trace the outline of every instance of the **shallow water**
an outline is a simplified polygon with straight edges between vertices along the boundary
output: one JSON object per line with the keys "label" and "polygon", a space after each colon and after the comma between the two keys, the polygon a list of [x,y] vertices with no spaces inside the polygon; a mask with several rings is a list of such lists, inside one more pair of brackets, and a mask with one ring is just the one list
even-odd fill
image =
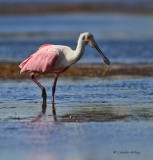
{"label": "shallow water", "polygon": [[[26,58],[37,50],[39,46],[45,43],[58,44],[67,45],[74,49],[76,48],[77,42],[78,37],[80,33],[87,31],[91,32],[95,37],[95,39],[103,51],[109,58],[111,62],[134,63],[148,63],[153,62],[153,56],[152,52],[153,48],[153,33],[152,29],[153,25],[153,21],[152,16],[129,15],[123,14],[93,14],[89,13],[84,14],[78,13],[79,14],[45,15],[33,15],[29,16],[25,15],[12,16],[10,15],[4,16],[0,16],[1,25],[0,34],[0,61],[13,61],[17,62],[21,61]],[[96,63],[102,61],[97,51],[89,47],[86,47],[86,51],[84,56],[80,62],[92,62]]]}
{"label": "shallow water", "polygon": [[0,80],[0,88],[1,92],[0,97],[0,150],[1,158],[7,160],[21,159],[25,160],[32,159],[60,160],[79,159],[95,159],[99,160],[104,159],[120,159],[124,160],[131,159],[136,159],[143,160],[145,158],[149,159],[153,156],[152,149],[153,144],[151,140],[153,135],[153,106],[153,89],[153,77],[147,78],[142,77],[118,76],[119,77],[95,78],[88,77],[60,78],[58,82],[56,94],[56,114],[57,122],[54,122],[55,118],[52,113],[51,106],[51,87],[53,79],[38,79],[46,88],[48,93],[46,114],[41,112],[41,94],[39,88],[29,80]]}
{"label": "shallow water", "polygon": [[[94,159],[99,160],[103,159],[124,160],[137,160],[152,159],[153,155],[152,151],[153,143],[151,140],[153,136],[153,77],[123,76],[112,76],[103,78],[87,77],[77,77],[70,78],[59,77],[55,99],[56,115],[52,113],[51,104],[51,90],[53,79],[46,78],[38,80],[47,88],[47,106],[46,113],[42,112],[42,99],[40,89],[29,79],[18,80],[4,79],[0,79],[0,154],[2,160],[14,160],[18,159],[27,160],[31,159],[60,160],[75,160]],[[153,48],[152,41],[153,35],[152,28],[153,24],[152,17],[110,14],[84,14],[86,15],[78,14],[74,15],[56,15],[52,16],[48,15],[42,16],[0,16],[1,23],[0,36],[0,61],[20,61],[27,57],[36,50],[42,43],[50,43],[68,45],[75,49],[77,38],[80,32],[89,31],[93,33],[100,47],[112,62],[133,63],[153,63],[153,56],[152,52]],[[102,61],[92,48],[87,47],[86,52],[81,62],[93,62],[98,63]],[[69,27],[68,23],[73,23],[74,27]],[[59,27],[61,32],[59,33]]]}
{"label": "shallow water", "polygon": [[[137,77],[133,79],[133,78],[128,76],[126,77],[111,77],[106,79],[85,77],[86,78],[59,78],[56,94],[56,100],[57,117],[58,121],[123,121],[152,121],[153,110],[152,107],[153,92],[152,90],[153,86],[152,82],[153,78],[141,78]],[[1,80],[1,87],[0,85],[1,92],[0,97],[1,121],[18,121],[29,122],[41,112],[41,92],[37,86],[30,80],[9,80],[5,81]],[[48,122],[53,121],[52,113],[51,108],[51,87],[54,79],[40,79],[40,82],[46,87],[48,95],[47,102],[47,111],[45,116],[43,116],[44,120]]]}
{"label": "shallow water", "polygon": [[17,123],[14,125],[2,124],[6,127],[0,127],[0,131],[1,141],[0,145],[1,151],[0,149],[1,158],[6,160],[21,159],[26,160],[31,159],[42,160],[40,159],[51,160],[69,160],[73,159],[75,160],[94,159],[98,160],[105,159],[110,159],[117,160],[115,159],[128,160],[130,159],[135,160],[144,160],[144,158],[149,159],[153,156],[152,149],[153,143],[151,140],[153,135],[152,128],[153,127],[152,123],[146,123],[142,122],[138,123],[124,123],[120,122],[112,123],[97,123],[93,122],[89,123],[48,123],[39,122],[35,123],[25,123],[23,124]]}
{"label": "shallow water", "polygon": [[[153,40],[137,40],[133,41],[127,40],[124,41],[118,40],[114,41],[97,41],[100,47],[103,51],[107,57],[109,57],[110,61],[113,63],[142,63],[146,64],[149,63],[153,63],[153,56],[152,52],[153,48]],[[48,39],[40,39],[34,40],[30,39],[26,40],[21,39],[17,40],[12,39],[12,40],[4,39],[6,40],[0,40],[0,60],[3,61],[16,62],[20,62],[25,59],[37,50],[40,45],[46,43],[51,41]],[[83,57],[79,62],[84,63],[103,63],[103,62],[96,50],[87,46],[85,53]],[[66,40],[63,42],[59,41],[61,40],[56,40],[54,44],[60,44],[72,46],[74,50],[76,46],[76,40],[70,41],[71,40]],[[27,46],[26,48],[24,47]]]}

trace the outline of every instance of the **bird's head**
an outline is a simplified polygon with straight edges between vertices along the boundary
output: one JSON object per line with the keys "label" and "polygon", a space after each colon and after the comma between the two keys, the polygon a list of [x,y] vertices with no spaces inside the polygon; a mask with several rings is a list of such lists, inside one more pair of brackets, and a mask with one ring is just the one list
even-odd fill
{"label": "bird's head", "polygon": [[91,47],[96,49],[102,57],[104,61],[107,65],[110,65],[110,61],[109,60],[100,49],[94,39],[94,37],[91,33],[87,32],[83,33],[80,35],[81,40],[86,44],[89,44]]}

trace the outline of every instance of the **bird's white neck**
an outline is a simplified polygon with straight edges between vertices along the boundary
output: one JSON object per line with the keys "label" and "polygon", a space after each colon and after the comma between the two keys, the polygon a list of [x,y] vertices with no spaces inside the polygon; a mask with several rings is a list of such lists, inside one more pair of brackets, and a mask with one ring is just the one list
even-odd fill
{"label": "bird's white neck", "polygon": [[78,42],[75,52],[74,50],[74,57],[75,63],[80,60],[81,57],[83,56],[85,48],[86,45],[84,41],[82,41],[81,37],[80,39],[79,37]]}

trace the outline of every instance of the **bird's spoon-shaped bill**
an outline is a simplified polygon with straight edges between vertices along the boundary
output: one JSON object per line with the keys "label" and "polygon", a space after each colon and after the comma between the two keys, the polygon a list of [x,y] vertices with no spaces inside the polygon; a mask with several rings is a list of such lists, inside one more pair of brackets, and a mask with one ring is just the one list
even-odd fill
{"label": "bird's spoon-shaped bill", "polygon": [[107,65],[110,65],[110,61],[109,60],[104,54],[98,46],[94,39],[92,41],[92,45],[99,53],[102,57],[104,61]]}
{"label": "bird's spoon-shaped bill", "polygon": [[93,38],[90,44],[90,45],[96,49],[99,53],[100,54],[104,61],[107,65],[108,66],[104,68],[103,77],[109,68],[110,64],[110,62],[108,58],[107,58],[98,46],[94,39]]}

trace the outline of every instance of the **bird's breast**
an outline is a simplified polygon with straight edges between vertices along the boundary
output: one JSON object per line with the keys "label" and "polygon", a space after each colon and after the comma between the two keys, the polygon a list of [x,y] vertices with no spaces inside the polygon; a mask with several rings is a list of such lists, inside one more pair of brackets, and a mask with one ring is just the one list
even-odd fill
{"label": "bird's breast", "polygon": [[72,49],[71,49],[68,47],[64,47],[59,50],[59,54],[57,60],[55,64],[55,68],[66,68],[72,65],[73,63],[73,53]]}

